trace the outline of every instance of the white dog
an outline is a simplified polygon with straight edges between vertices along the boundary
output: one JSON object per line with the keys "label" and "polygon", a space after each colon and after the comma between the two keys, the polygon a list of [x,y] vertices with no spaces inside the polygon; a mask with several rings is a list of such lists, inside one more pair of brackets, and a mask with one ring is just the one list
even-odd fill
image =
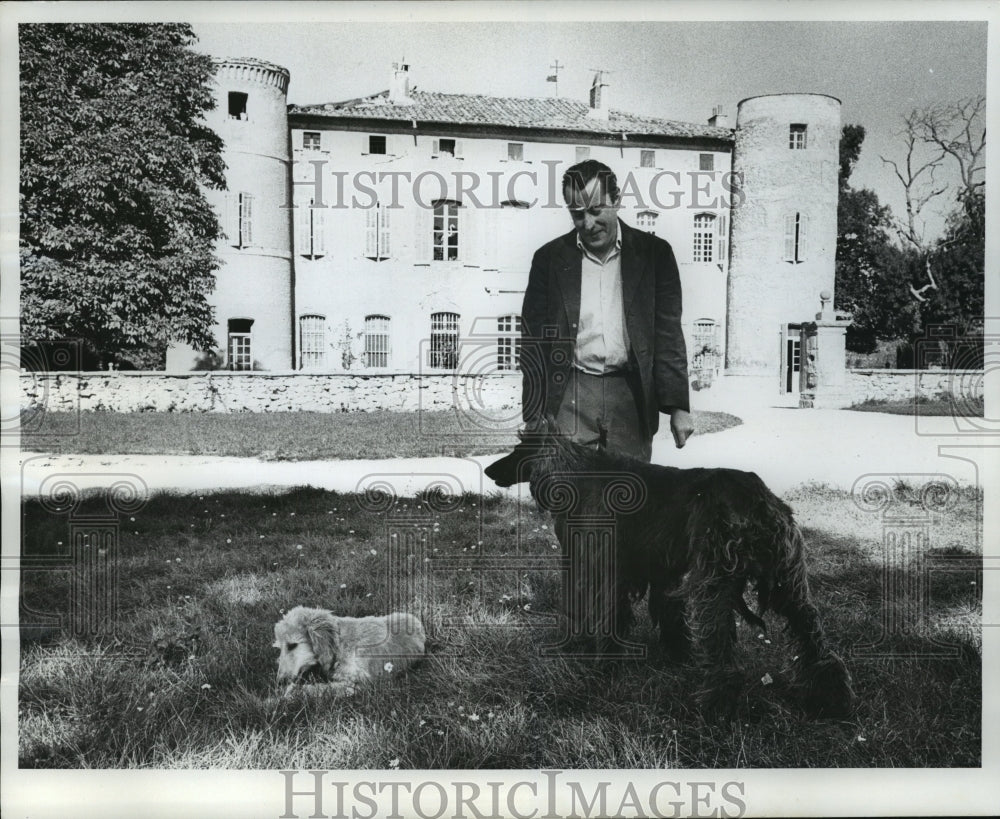
{"label": "white dog", "polygon": [[371,616],[362,618],[338,617],[326,610],[299,606],[289,611],[274,627],[275,639],[274,646],[280,650],[277,677],[279,683],[289,683],[284,694],[289,695],[304,677],[317,675],[326,680],[335,695],[348,696],[354,694],[356,684],[368,682],[378,677],[400,672],[422,658],[425,650],[425,632],[419,619],[407,613],[394,613],[380,617]]}

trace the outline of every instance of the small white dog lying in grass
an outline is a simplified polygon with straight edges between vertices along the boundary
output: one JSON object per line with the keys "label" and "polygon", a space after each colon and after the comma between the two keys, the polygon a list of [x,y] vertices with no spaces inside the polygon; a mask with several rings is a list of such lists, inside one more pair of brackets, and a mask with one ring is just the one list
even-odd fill
{"label": "small white dog lying in grass", "polygon": [[393,613],[385,616],[356,618],[335,616],[328,610],[298,606],[289,611],[274,627],[275,638],[274,647],[280,649],[277,677],[279,683],[289,683],[284,694],[290,695],[300,681],[317,676],[325,681],[336,696],[354,695],[356,685],[368,682],[378,677],[402,671],[423,657],[425,649],[425,632],[419,619],[407,613]]}

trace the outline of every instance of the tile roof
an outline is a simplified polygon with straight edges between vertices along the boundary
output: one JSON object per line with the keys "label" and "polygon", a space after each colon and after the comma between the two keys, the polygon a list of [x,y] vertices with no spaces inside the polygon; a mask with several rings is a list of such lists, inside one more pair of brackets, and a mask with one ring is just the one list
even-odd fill
{"label": "tile roof", "polygon": [[612,109],[607,120],[588,117],[589,106],[585,102],[562,98],[509,98],[480,95],[410,91],[411,104],[390,103],[388,90],[367,97],[340,102],[310,105],[289,105],[289,116],[305,115],[339,119],[368,119],[461,125],[487,125],[527,129],[558,130],[614,135],[621,134],[713,139],[731,142],[733,137],[732,129],[631,114]]}

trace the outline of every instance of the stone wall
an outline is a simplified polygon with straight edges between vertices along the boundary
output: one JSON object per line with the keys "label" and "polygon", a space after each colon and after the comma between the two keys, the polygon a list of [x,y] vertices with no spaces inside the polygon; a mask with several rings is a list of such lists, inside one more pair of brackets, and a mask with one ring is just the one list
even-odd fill
{"label": "stone wall", "polygon": [[470,413],[520,409],[521,377],[519,373],[493,374],[475,378],[440,375],[273,374],[215,371],[177,375],[145,372],[26,373],[21,373],[22,407],[41,407],[48,411],[185,412],[259,412],[304,411],[335,412],[387,410],[406,411],[459,408]]}
{"label": "stone wall", "polygon": [[[275,374],[216,371],[208,373],[173,374],[136,372],[20,373],[23,408],[40,407],[48,411],[179,412],[269,412],[292,411],[341,412],[386,410],[403,411],[459,409],[464,412],[506,417],[520,409],[522,376],[515,372],[472,377],[449,375],[390,374],[382,375],[335,374]],[[955,394],[962,400],[983,398],[983,371],[854,369],[847,371],[845,388],[851,404],[871,400],[912,400],[916,392],[929,399],[941,393]]]}
{"label": "stone wall", "polygon": [[846,372],[846,387],[852,403],[860,403],[869,400],[913,400],[917,394],[925,398],[933,398],[942,393],[953,395],[962,400],[983,398],[983,370],[954,371],[941,369],[929,370],[851,369]]}

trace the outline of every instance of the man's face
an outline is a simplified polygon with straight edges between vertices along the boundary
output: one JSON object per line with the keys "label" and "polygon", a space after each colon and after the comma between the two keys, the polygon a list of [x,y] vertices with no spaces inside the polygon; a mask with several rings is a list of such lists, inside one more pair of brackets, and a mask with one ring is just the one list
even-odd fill
{"label": "man's face", "polygon": [[617,213],[617,202],[607,193],[603,193],[600,180],[594,177],[582,191],[567,187],[563,192],[574,224],[583,245],[594,255],[603,257],[614,245],[618,234]]}

